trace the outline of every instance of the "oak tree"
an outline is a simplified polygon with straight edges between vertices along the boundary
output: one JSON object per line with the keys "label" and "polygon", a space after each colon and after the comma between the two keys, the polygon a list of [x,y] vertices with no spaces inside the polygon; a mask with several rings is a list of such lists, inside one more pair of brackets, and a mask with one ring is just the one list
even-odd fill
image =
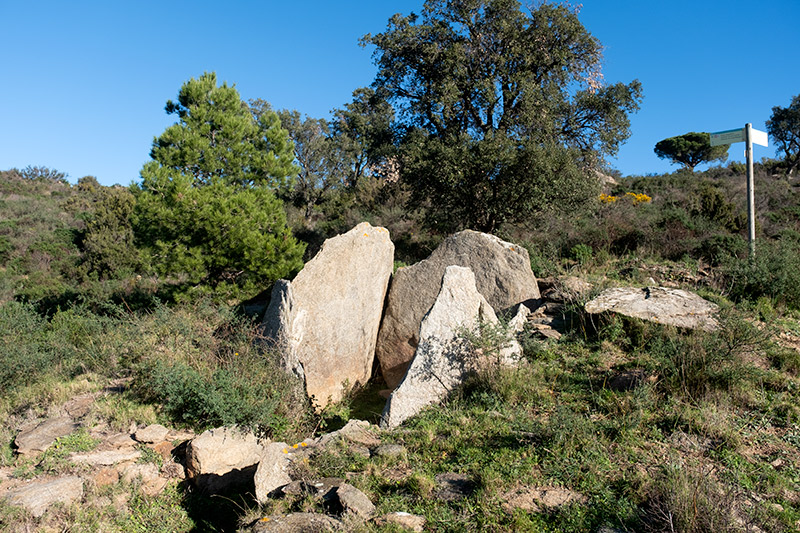
{"label": "oak tree", "polygon": [[525,10],[517,0],[426,0],[421,16],[395,14],[382,34],[364,36],[362,44],[375,46],[374,60],[379,70],[373,88],[396,106],[402,137],[403,179],[412,187],[414,204],[429,206],[430,221],[452,230],[461,226],[492,232],[506,222],[519,222],[547,208],[572,208],[594,195],[596,183],[590,172],[607,155],[613,155],[629,133],[629,113],[636,111],[642,94],[639,82],[604,85],[600,71],[602,44],[585,29],[574,12],[564,6],[545,3]]}

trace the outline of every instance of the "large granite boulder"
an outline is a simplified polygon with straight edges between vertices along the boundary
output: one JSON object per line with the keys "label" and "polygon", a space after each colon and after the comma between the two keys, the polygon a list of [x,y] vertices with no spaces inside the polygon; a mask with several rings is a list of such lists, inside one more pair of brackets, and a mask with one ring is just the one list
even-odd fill
{"label": "large granite boulder", "polygon": [[522,247],[502,240],[492,235],[466,230],[450,236],[433,252],[429,258],[411,266],[398,269],[392,279],[383,320],[376,348],[376,356],[379,360],[383,376],[389,388],[395,388],[403,377],[419,343],[418,334],[423,317],[431,308],[439,293],[442,277],[447,266],[456,265],[470,268],[474,274],[478,290],[495,312],[507,311],[520,303],[540,298],[537,281],[531,269],[527,251]]}
{"label": "large granite boulder", "polygon": [[623,287],[607,289],[585,305],[586,311],[593,314],[611,312],[663,324],[692,329],[714,330],[718,326],[715,316],[718,310],[718,306],[693,293],[679,289],[660,287],[647,287],[643,288]]}
{"label": "large granite boulder", "polygon": [[[414,357],[402,381],[389,397],[382,416],[381,427],[394,428],[424,408],[443,399],[462,382],[469,373],[477,370],[480,365],[497,363],[485,361],[486,354],[474,354],[464,333],[468,331],[476,332],[480,323],[498,324],[498,319],[492,308],[477,290],[475,276],[468,267],[450,266],[445,269],[438,296],[422,322],[419,333],[420,340]],[[513,341],[501,352],[501,364],[513,363],[522,351],[517,341]]]}
{"label": "large granite boulder", "polygon": [[212,494],[243,487],[251,488],[256,470],[265,448],[253,434],[244,432],[234,427],[222,427],[205,431],[188,443],[186,457],[186,470],[188,478],[200,489]]}
{"label": "large granite boulder", "polygon": [[283,281],[276,284],[264,320],[265,334],[275,342],[283,357],[284,367],[305,379],[306,390],[318,409],[341,399],[346,385],[353,386],[365,383],[371,377],[377,336],[388,284],[393,268],[394,247],[387,230],[364,222],[346,233],[325,241],[319,253],[304,266],[292,282]]}

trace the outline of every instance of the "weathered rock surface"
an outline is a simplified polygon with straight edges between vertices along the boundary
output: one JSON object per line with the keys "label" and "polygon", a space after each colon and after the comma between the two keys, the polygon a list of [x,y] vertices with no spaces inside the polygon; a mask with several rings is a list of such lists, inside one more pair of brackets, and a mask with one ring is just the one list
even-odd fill
{"label": "weathered rock surface", "polygon": [[663,324],[692,329],[714,330],[718,326],[715,316],[718,306],[686,290],[661,287],[633,288],[609,288],[584,306],[588,313],[614,312],[624,315]]}
{"label": "weathered rock surface", "polygon": [[331,531],[340,531],[342,526],[341,522],[333,518],[323,514],[315,513],[293,513],[286,515],[273,515],[265,517],[259,520],[251,526],[252,533],[319,533]]}
{"label": "weathered rock surface", "polygon": [[281,442],[273,442],[265,446],[254,477],[256,499],[260,503],[264,503],[269,499],[269,495],[278,489],[290,483],[292,480],[288,472],[288,468],[291,463],[291,459],[288,453],[288,444]]}
{"label": "weathered rock surface", "polygon": [[46,420],[33,427],[19,433],[15,439],[15,444],[20,455],[29,455],[45,451],[56,439],[67,435],[76,430],[80,426],[72,420],[74,419],[66,416]]}
{"label": "weathered rock surface", "polygon": [[510,513],[515,509],[520,509],[533,512],[541,512],[544,510],[550,510],[574,503],[584,503],[589,500],[581,494],[562,487],[521,487],[504,495],[505,502],[503,504],[503,508]]}
{"label": "weathered rock surface", "polygon": [[392,280],[387,299],[386,308],[376,347],[376,356],[380,363],[382,374],[389,388],[397,387],[405,374],[419,343],[418,333],[423,318],[434,303],[440,290],[442,277],[446,268],[451,265],[468,267],[474,272],[478,290],[496,312],[505,311],[518,304],[540,297],[537,281],[531,269],[528,253],[524,248],[504,241],[494,236],[469,230],[465,230],[449,237],[433,252],[429,258],[411,266],[398,269]]}
{"label": "weathered rock surface", "polygon": [[73,453],[69,455],[69,459],[74,463],[92,466],[108,466],[120,463],[138,460],[143,453],[139,450],[129,448],[120,450],[105,450],[83,453]]}
{"label": "weathered rock surface", "polygon": [[442,473],[436,475],[434,479],[436,483],[435,496],[439,499],[445,501],[457,501],[471,494],[475,488],[475,482],[468,475],[457,473]]}
{"label": "weathered rock surface", "polygon": [[341,400],[346,382],[351,386],[365,383],[371,376],[376,341],[386,293],[393,266],[394,246],[386,229],[372,226],[365,221],[346,233],[326,241],[318,254],[304,266],[292,282],[280,282],[274,287],[271,301],[264,318],[264,330],[282,352],[285,367],[305,379],[306,389],[317,408],[323,408],[331,401]]}
{"label": "weathered rock surface", "polygon": [[336,494],[341,505],[344,511],[353,514],[362,518],[367,519],[373,516],[375,512],[375,506],[364,493],[355,487],[346,483],[344,483],[336,489]]}
{"label": "weathered rock surface", "polygon": [[187,476],[197,487],[210,493],[218,493],[233,487],[252,484],[257,465],[263,452],[263,446],[253,434],[242,432],[236,428],[225,427],[207,430],[188,443],[186,461]]}
{"label": "weathered rock surface", "polygon": [[45,513],[48,507],[55,503],[69,504],[83,497],[83,482],[81,478],[76,476],[70,476],[48,481],[35,481],[9,492],[6,498],[10,504],[23,507],[30,511],[36,517],[40,517]]}
{"label": "weathered rock surface", "polygon": [[144,443],[155,443],[163,441],[166,439],[169,432],[169,429],[162,425],[158,424],[152,424],[137,430],[134,435],[136,441]]}
{"label": "weathered rock surface", "polygon": [[385,526],[391,524],[393,524],[414,532],[423,532],[426,521],[423,516],[415,515],[405,512],[393,512],[381,516],[374,519],[374,523],[379,526]]}
{"label": "weathered rock surface", "polygon": [[[474,274],[468,267],[448,266],[445,271],[438,297],[423,321],[419,333],[420,342],[413,360],[403,380],[390,396],[383,413],[381,427],[394,428],[427,406],[440,401],[458,385],[482,361],[480,357],[472,362],[467,356],[470,350],[462,334],[466,330],[475,331],[481,321],[491,324],[497,324],[498,320],[494,312],[476,287]],[[509,361],[522,350],[514,340],[515,347],[503,354]]]}

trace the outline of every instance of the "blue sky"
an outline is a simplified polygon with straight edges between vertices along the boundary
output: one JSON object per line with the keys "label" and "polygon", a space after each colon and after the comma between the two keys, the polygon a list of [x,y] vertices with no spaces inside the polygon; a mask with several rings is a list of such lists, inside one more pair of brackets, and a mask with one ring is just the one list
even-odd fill
{"label": "blue sky", "polygon": [[[220,79],[235,84],[244,99],[263,98],[277,108],[293,108],[314,117],[327,117],[330,110],[349,102],[353,89],[370,84],[375,73],[370,50],[357,46],[361,35],[383,31],[392,13],[420,12],[423,0],[373,1],[348,0],[185,2],[139,0],[131,2],[0,0],[0,170],[39,164],[67,172],[72,182],[84,175],[95,175],[103,185],[132,183],[147,160],[152,140],[175,120],[164,112],[165,101],[175,98],[182,83],[207,71],[215,71]],[[747,1],[635,1],[585,0],[579,16],[585,27],[605,45],[604,74],[607,82],[641,80],[644,96],[640,112],[632,117],[631,137],[610,164],[628,176],[675,170],[676,166],[655,157],[653,147],[660,139],[693,131],[716,131],[742,127],[747,121],[763,131],[773,106],[787,106],[800,89],[800,0]],[[774,147],[755,147],[755,158],[775,155]],[[743,143],[731,147],[731,159],[742,161]]]}

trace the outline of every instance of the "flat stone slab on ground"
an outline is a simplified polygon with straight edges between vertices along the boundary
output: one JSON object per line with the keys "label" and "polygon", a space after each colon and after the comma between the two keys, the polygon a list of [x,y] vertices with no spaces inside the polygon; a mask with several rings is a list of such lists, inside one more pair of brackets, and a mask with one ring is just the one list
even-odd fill
{"label": "flat stone slab on ground", "polygon": [[667,325],[692,329],[715,330],[718,325],[715,316],[718,310],[718,306],[689,291],[662,287],[647,287],[643,288],[621,287],[606,290],[585,305],[586,311],[593,314],[605,312],[614,312],[627,316]]}
{"label": "flat stone slab on ground", "polygon": [[141,450],[130,449],[126,450],[114,450],[100,451],[85,453],[73,453],[68,456],[73,463],[84,464],[92,466],[108,466],[124,462],[138,460],[142,454]]}
{"label": "flat stone slab on ground", "polygon": [[15,444],[17,447],[17,452],[22,455],[28,455],[45,451],[56,439],[68,435],[77,429],[79,426],[71,417],[65,416],[45,420],[34,427],[20,432],[15,439]]}
{"label": "flat stone slab on ground", "polygon": [[70,476],[47,481],[35,481],[9,492],[6,497],[10,504],[26,508],[36,517],[42,516],[51,505],[57,503],[69,504],[83,497],[83,480],[76,476]]}
{"label": "flat stone slab on ground", "polygon": [[412,531],[416,533],[423,532],[427,520],[422,516],[416,515],[405,512],[392,512],[378,517],[373,520],[376,525],[381,526],[385,526],[391,524],[397,525],[405,529]]}
{"label": "flat stone slab on ground", "polygon": [[459,500],[471,494],[475,488],[475,484],[471,477],[465,474],[453,473],[443,473],[435,476],[435,481],[437,486],[434,492],[435,496],[441,500],[450,502]]}
{"label": "flat stone slab on ground", "polygon": [[332,531],[341,531],[342,522],[326,515],[317,513],[293,513],[286,515],[273,515],[261,518],[251,528],[252,533],[318,533]]}

